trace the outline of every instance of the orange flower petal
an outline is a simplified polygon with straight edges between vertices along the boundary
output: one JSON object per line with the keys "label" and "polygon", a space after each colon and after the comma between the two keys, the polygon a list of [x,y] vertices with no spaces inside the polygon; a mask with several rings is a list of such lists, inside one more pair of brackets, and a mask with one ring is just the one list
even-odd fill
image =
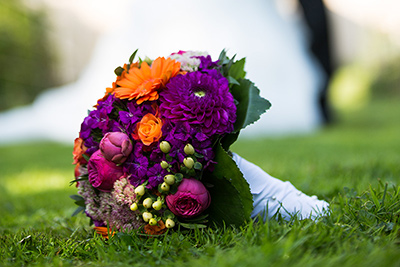
{"label": "orange flower petal", "polygon": [[158,99],[158,89],[166,84],[169,80],[171,78],[177,75],[180,70],[180,63],[169,58],[165,59],[160,57],[153,61],[151,68],[146,62],[142,62],[139,69],[137,65],[130,68],[128,72],[123,72],[120,79],[117,78],[116,85],[121,87],[114,88],[113,91],[116,97],[122,99],[128,98],[129,100],[136,99],[138,104],[140,104],[145,101],[152,101]]}

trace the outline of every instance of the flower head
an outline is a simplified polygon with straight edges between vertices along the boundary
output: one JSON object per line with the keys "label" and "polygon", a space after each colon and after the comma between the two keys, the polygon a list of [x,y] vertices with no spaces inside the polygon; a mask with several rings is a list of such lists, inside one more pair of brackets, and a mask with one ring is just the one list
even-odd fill
{"label": "flower head", "polygon": [[211,198],[209,193],[205,187],[200,181],[193,178],[188,179],[183,179],[178,188],[177,192],[172,195],[168,195],[166,198],[167,205],[171,212],[180,217],[186,218],[190,218],[194,217],[198,215],[206,209],[207,209],[211,202]]}
{"label": "flower head", "polygon": [[163,125],[161,119],[157,117],[150,113],[148,113],[142,118],[140,122],[137,123],[136,129],[133,135],[134,139],[139,140],[145,145],[148,146],[155,142],[156,142],[160,139],[162,135],[162,131],[161,130]]}
{"label": "flower head", "polygon": [[100,149],[103,155],[106,159],[115,163],[119,164],[123,163],[132,151],[133,147],[131,142],[129,138],[125,133],[119,132],[110,132],[105,134],[100,143]]}
{"label": "flower head", "polygon": [[215,134],[223,134],[233,131],[233,124],[236,119],[236,108],[233,97],[229,90],[227,79],[215,72],[211,75],[208,73],[194,72],[190,72],[186,74],[174,77],[167,85],[167,89],[160,93],[162,101],[160,107],[160,111],[164,117],[173,122],[189,122],[191,126],[199,128],[201,133],[209,137]]}
{"label": "flower head", "polygon": [[119,87],[113,88],[113,92],[117,98],[130,100],[135,99],[138,105],[145,101],[152,101],[158,99],[158,88],[165,86],[169,79],[177,75],[180,69],[180,63],[168,58],[160,57],[153,61],[151,68],[146,62],[142,62],[141,67],[133,67],[127,72],[123,72],[115,84]]}
{"label": "flower head", "polygon": [[88,171],[89,181],[92,185],[94,187],[104,192],[110,192],[113,187],[115,181],[121,178],[123,174],[122,167],[118,166],[114,163],[105,159],[100,150],[97,150],[90,158],[88,164]]}

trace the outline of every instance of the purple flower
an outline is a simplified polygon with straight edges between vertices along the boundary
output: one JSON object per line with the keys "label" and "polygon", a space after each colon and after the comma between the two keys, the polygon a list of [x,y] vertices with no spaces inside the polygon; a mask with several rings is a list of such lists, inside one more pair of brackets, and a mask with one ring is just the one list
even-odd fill
{"label": "purple flower", "polygon": [[168,174],[168,172],[161,167],[160,164],[155,164],[154,166],[148,169],[147,174],[149,183],[148,186],[149,189],[155,188],[164,181],[164,176]]}
{"label": "purple flower", "polygon": [[135,187],[141,184],[145,181],[145,176],[146,176],[149,164],[147,157],[138,154],[136,157],[135,153],[131,153],[127,160],[125,162],[123,166],[123,170],[127,173],[131,175],[129,179],[131,184],[135,186]]}
{"label": "purple flower", "polygon": [[117,164],[122,164],[126,159],[132,151],[133,148],[132,143],[128,136],[124,133],[120,132],[110,132],[105,134],[100,143],[100,149],[104,157],[108,160],[113,162]]}
{"label": "purple flower", "polygon": [[98,143],[91,137],[87,138],[84,142],[84,144],[87,148],[86,153],[90,155],[91,155],[96,151],[99,149],[99,143]]}
{"label": "purple flower", "polygon": [[198,127],[202,136],[198,135],[203,139],[207,139],[204,137],[211,137],[216,134],[223,134],[233,131],[233,124],[236,119],[236,108],[232,94],[229,91],[228,82],[226,78],[216,72],[211,75],[198,72],[190,72],[184,75],[179,75],[171,79],[167,86],[167,90],[161,91],[160,96],[161,101],[160,110],[161,114],[167,119],[175,123],[184,122],[188,122],[194,127]]}
{"label": "purple flower", "polygon": [[131,101],[126,104],[126,109],[124,110],[119,111],[119,117],[121,122],[125,125],[127,130],[131,132],[133,132],[133,126],[142,119],[143,116],[148,113],[153,113],[154,111],[152,107],[152,102],[144,103],[140,105],[137,104],[136,101]]}
{"label": "purple flower", "polygon": [[99,100],[97,103],[97,110],[102,110],[104,109],[107,114],[110,114],[113,109],[113,105],[115,100],[115,97],[112,95],[108,95],[107,98]]}
{"label": "purple flower", "polygon": [[199,71],[200,70],[202,71],[208,69],[213,69],[219,67],[218,63],[218,59],[217,61],[212,61],[211,56],[209,55],[205,56],[197,56],[198,59],[200,59]]}
{"label": "purple flower", "polygon": [[113,187],[114,182],[120,178],[124,174],[121,167],[118,166],[114,163],[105,159],[98,149],[90,158],[88,164],[88,171],[89,181],[92,185],[94,187],[104,192],[110,192]]}
{"label": "purple flower", "polygon": [[207,209],[211,202],[211,198],[209,193],[205,187],[200,181],[193,178],[188,179],[183,179],[178,188],[177,192],[172,195],[168,195],[166,198],[166,202],[171,212],[180,217],[187,218],[191,218],[196,216],[203,212],[206,208]]}

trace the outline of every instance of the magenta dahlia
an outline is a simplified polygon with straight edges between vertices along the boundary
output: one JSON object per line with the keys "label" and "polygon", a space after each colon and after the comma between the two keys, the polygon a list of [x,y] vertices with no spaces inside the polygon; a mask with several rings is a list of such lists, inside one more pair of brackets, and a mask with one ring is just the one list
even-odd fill
{"label": "magenta dahlia", "polygon": [[221,134],[228,133],[233,131],[233,125],[236,119],[236,108],[232,94],[229,91],[228,80],[218,73],[218,75],[196,71],[190,72],[184,75],[179,75],[171,79],[167,85],[165,90],[160,93],[161,104],[160,109],[161,114],[167,119],[174,123],[181,122],[189,122],[190,126],[198,128],[204,134],[211,138],[215,134]]}

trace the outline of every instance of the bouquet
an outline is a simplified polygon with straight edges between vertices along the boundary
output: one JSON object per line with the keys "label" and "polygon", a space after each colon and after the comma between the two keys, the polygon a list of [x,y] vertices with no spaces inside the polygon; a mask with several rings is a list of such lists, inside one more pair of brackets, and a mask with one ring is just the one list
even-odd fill
{"label": "bouquet", "polygon": [[129,59],[129,63],[115,69],[116,80],[82,122],[79,137],[75,139],[74,148],[75,179],[71,182],[77,184],[78,195],[71,196],[79,206],[73,215],[83,212],[88,216],[98,232],[106,233],[108,228],[114,231],[126,231],[137,230],[150,235],[162,234],[173,227],[195,228],[216,225],[240,225],[249,220],[252,209],[252,196],[247,182],[231,157],[229,148],[237,139],[241,129],[254,122],[270,107],[270,103],[259,95],[259,89],[246,78],[244,69],[245,59],[236,60],[227,56],[224,49],[216,62],[206,52],[180,51],[166,58],[160,57],[153,60],[148,58],[135,60],[137,49]]}

